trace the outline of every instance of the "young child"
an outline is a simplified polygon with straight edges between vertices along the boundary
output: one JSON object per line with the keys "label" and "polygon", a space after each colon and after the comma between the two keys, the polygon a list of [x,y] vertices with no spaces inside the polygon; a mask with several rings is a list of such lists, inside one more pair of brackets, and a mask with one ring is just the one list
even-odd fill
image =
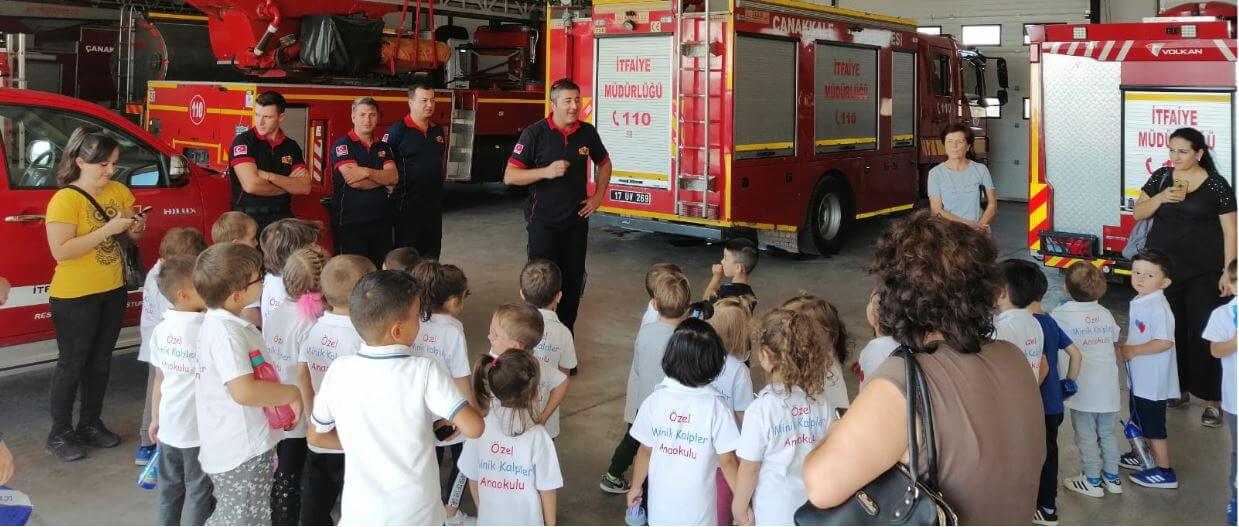
{"label": "young child", "polygon": [[1178,479],[1172,467],[1165,421],[1166,401],[1180,396],[1175,345],[1175,319],[1163,291],[1171,285],[1170,257],[1157,250],[1145,248],[1133,258],[1131,282],[1138,295],[1130,302],[1129,324],[1126,344],[1119,346],[1119,356],[1127,362],[1132,400],[1132,419],[1140,428],[1148,443],[1157,466],[1143,471],[1139,456],[1133,451],[1120,456],[1119,466],[1138,471],[1128,476],[1132,482],[1145,487],[1171,489],[1178,488]]}
{"label": "young child", "polygon": [[835,408],[849,408],[850,400],[843,374],[842,365],[847,361],[849,336],[835,306],[819,297],[802,292],[798,295],[784,302],[782,308],[792,310],[807,316],[811,320],[817,322],[829,346],[828,351],[834,355],[835,360],[831,361],[824,380],[827,401]]}
{"label": "young child", "polygon": [[[290,386],[298,383],[300,350],[311,328],[322,314],[323,310],[320,277],[326,258],[316,245],[300,249],[289,256],[281,273],[281,277],[287,296],[280,305],[272,309],[262,330],[269,360],[279,373],[281,382]],[[307,451],[305,425],[303,420],[292,429],[285,432],[277,447],[277,466],[272,497],[273,525],[298,525],[301,508],[300,499],[301,477]]]}
{"label": "young child", "polygon": [[864,389],[870,375],[875,372],[888,357],[899,347],[899,343],[892,337],[885,335],[881,328],[878,311],[881,298],[879,291],[873,290],[870,295],[866,310],[866,318],[874,333],[874,338],[868,342],[858,355],[858,363],[860,382],[860,389]]}
{"label": "young child", "polygon": [[572,332],[559,320],[555,310],[562,297],[562,275],[557,265],[549,260],[537,259],[527,263],[523,269],[520,278],[520,291],[522,299],[539,310],[544,322],[544,334],[542,339],[533,350],[533,355],[543,365],[557,369],[566,374],[577,367],[577,360]]}
{"label": "young child", "polygon": [[557,489],[564,485],[554,442],[543,426],[538,424],[535,409],[540,371],[544,369],[530,353],[517,349],[509,349],[496,358],[489,355],[479,359],[473,378],[475,398],[486,412],[484,433],[479,439],[466,441],[462,456],[458,461],[459,469],[469,480],[470,491],[478,508],[478,525],[557,525]]}
{"label": "young child", "polygon": [[[734,452],[740,439],[734,415],[710,383],[723,371],[726,354],[722,341],[707,322],[696,319],[687,319],[679,324],[669,342],[661,363],[666,376],[655,391],[643,401],[629,433],[641,444],[634,465],[632,487],[626,498],[629,507],[644,501],[649,525],[717,525],[715,471],[721,467],[726,482],[734,488],[738,462]],[[643,488],[648,475],[648,492]]]}
{"label": "young child", "polygon": [[[1037,502],[1032,521],[1039,525],[1057,525],[1058,517],[1056,504],[1058,481],[1058,430],[1062,423],[1064,410],[1065,384],[1074,388],[1081,361],[1080,351],[1051,317],[1042,311],[1040,301],[1047,291],[1048,283],[1038,264],[1025,260],[1009,260],[1004,266],[1006,289],[1010,297],[1021,302],[1028,298],[1027,308],[1038,324],[1042,333],[1042,357],[1045,362],[1040,389],[1044,412],[1046,455],[1041,471]],[[1060,350],[1065,350],[1070,358],[1067,376],[1061,383],[1058,365]]]}
{"label": "young child", "polygon": [[276,445],[283,433],[269,426],[263,407],[289,405],[300,419],[302,408],[300,394],[295,386],[260,381],[254,378],[250,354],[255,351],[265,355],[265,345],[259,329],[240,317],[241,310],[261,296],[261,257],[256,249],[235,243],[221,243],[208,248],[197,260],[193,276],[194,286],[208,308],[199,334],[198,356],[201,375],[196,384],[195,396],[200,446],[199,458],[203,471],[211,476],[217,505],[208,525],[269,525],[272,518],[269,498],[272,488]]}
{"label": "young child", "polygon": [[1097,302],[1107,290],[1106,278],[1101,270],[1087,263],[1080,262],[1067,267],[1064,278],[1064,288],[1071,301],[1066,302],[1052,312],[1053,319],[1080,349],[1082,357],[1077,393],[1064,401],[1064,406],[1070,410],[1072,425],[1083,468],[1081,474],[1064,480],[1062,485],[1069,490],[1095,498],[1105,497],[1103,493],[1122,494],[1122,487],[1118,472],[1119,451],[1115,433],[1120,401],[1119,374],[1115,352],[1120,330],[1112,314]]}
{"label": "young child", "polygon": [[634,346],[633,360],[628,378],[624,416],[627,429],[613,453],[608,470],[600,479],[600,488],[607,493],[620,494],[628,492],[630,486],[624,475],[633,462],[640,445],[630,433],[638,408],[648,395],[652,393],[665,376],[661,366],[664,353],[677,325],[687,317],[691,298],[688,280],[682,273],[668,270],[658,271],[651,269],[652,281],[650,288],[652,299],[651,304],[658,311],[659,319],[653,323],[644,325],[639,329]]}
{"label": "young child", "polygon": [[[1221,404],[1225,421],[1231,437],[1230,470],[1227,485],[1231,490],[1226,510],[1227,524],[1236,525],[1236,443],[1239,439],[1236,428],[1236,327],[1239,322],[1239,299],[1232,297],[1231,301],[1215,309],[1211,314],[1201,337],[1211,342],[1210,349],[1213,356],[1221,359],[1222,371],[1222,399]],[[1237,271],[1236,261],[1232,260],[1227,267],[1227,278],[1233,288],[1236,284]]]}
{"label": "young child", "polygon": [[180,257],[162,259],[157,281],[162,296],[171,299],[172,305],[152,332],[150,339],[152,364],[156,366],[156,375],[151,402],[150,442],[161,445],[157,491],[157,525],[180,525],[183,518],[188,525],[202,525],[213,513],[212,483],[198,461],[200,443],[196,417],[194,385],[200,371],[197,356],[197,342],[204,315],[205,305],[193,286],[194,259]]}
{"label": "young child", "polygon": [[[461,393],[472,400],[471,373],[468,361],[468,351],[463,325],[457,318],[463,310],[464,302],[469,293],[467,278],[459,267],[440,263],[433,260],[426,260],[419,263],[410,273],[421,287],[422,320],[417,338],[412,347],[414,352],[435,361],[454,381]],[[450,450],[452,459],[449,480],[454,482],[448,490],[446,516],[449,525],[459,525],[470,519],[457,509],[466,482],[456,467],[459,460],[464,438],[458,437],[451,440],[438,442],[435,450],[437,458],[441,464],[445,452]],[[472,404],[477,408],[476,400]]]}
{"label": "young child", "polygon": [[253,218],[243,212],[235,211],[230,211],[222,214],[213,224],[211,230],[211,237],[212,243],[222,243],[229,242],[242,244],[257,248],[258,224]]}
{"label": "young child", "polygon": [[647,304],[647,308],[643,315],[641,325],[642,326],[659,321],[659,316],[658,311],[655,307],[654,300],[653,285],[658,275],[665,273],[671,273],[683,276],[683,272],[678,265],[670,263],[657,263],[648,268],[645,278],[645,288],[650,300]]}
{"label": "young child", "polygon": [[[313,408],[313,401],[327,371],[336,358],[353,355],[365,344],[349,319],[349,297],[361,277],[375,270],[374,263],[361,255],[336,255],[323,266],[321,277],[322,293],[329,309],[314,324],[306,335],[299,351],[299,373],[298,382],[306,408]],[[342,450],[309,446],[302,475],[300,525],[332,525],[331,512],[340,496],[344,482],[344,458]]]}
{"label": "young child", "polygon": [[139,433],[139,447],[135,455],[135,465],[145,465],[154,453],[155,445],[148,432],[152,417],[150,411],[154,406],[151,401],[158,371],[157,364],[150,356],[153,350],[151,336],[164,315],[172,306],[171,298],[162,294],[157,281],[164,261],[174,258],[187,258],[192,262],[206,247],[202,234],[195,229],[186,227],[175,227],[168,230],[160,242],[159,252],[160,257],[147,273],[142,289],[143,307],[140,318],[140,332],[141,336],[138,359],[148,363],[147,397]]}
{"label": "young child", "polygon": [[346,460],[340,524],[357,525],[443,525],[445,517],[440,498],[439,472],[435,467],[433,451],[435,437],[430,424],[437,416],[445,416],[466,438],[478,438],[484,430],[484,421],[449,377],[433,360],[414,353],[410,347],[417,337],[422,312],[419,285],[407,272],[377,270],[361,278],[349,299],[349,318],[366,344],[354,355],[336,357],[316,394],[308,436],[310,446],[343,450]]}
{"label": "young child", "polygon": [[[750,359],[749,336],[748,326],[751,316],[747,302],[738,297],[727,297],[719,300],[713,304],[713,314],[707,321],[719,336],[723,343],[727,354],[722,372],[709,384],[723,395],[725,403],[735,414],[737,427],[742,423],[745,411],[754,400],[753,383],[749,368],[745,363]],[[732,521],[732,491],[723,478],[721,471],[716,471],[716,486],[718,494],[717,519],[721,525],[730,525]]]}
{"label": "young child", "polygon": [[416,249],[409,247],[400,247],[390,250],[385,257],[383,264],[383,270],[396,270],[406,272],[411,272],[422,260]]}
{"label": "young child", "polygon": [[[516,349],[531,351],[542,338],[544,331],[542,317],[538,310],[527,304],[517,303],[509,303],[498,306],[492,318],[489,334],[490,347],[489,356],[496,357],[505,350]],[[549,435],[554,439],[559,435],[559,408],[568,390],[568,376],[556,368],[540,364],[540,371],[537,395],[534,408],[537,416],[537,423],[544,425]]]}
{"label": "young child", "polygon": [[1039,386],[1048,372],[1047,360],[1043,355],[1043,344],[1044,338],[1041,326],[1026,308],[1036,299],[1029,295],[1018,295],[1014,293],[1011,283],[1024,277],[1020,272],[1022,260],[1008,259],[1002,263],[1004,286],[999,292],[997,302],[999,313],[994,319],[995,330],[994,339],[1012,343],[1026,355],[1033,375]]}
{"label": "young child", "polygon": [[[756,296],[748,281],[758,262],[759,253],[754,242],[746,238],[735,238],[724,243],[723,252],[723,257],[720,263],[712,266],[712,276],[703,293],[703,299],[713,302],[721,298],[734,297],[745,297],[750,304],[750,309],[756,309]],[[730,279],[730,283],[722,284],[724,278]]]}
{"label": "young child", "polygon": [[275,221],[261,232],[261,246],[263,265],[266,270],[260,300],[246,307],[245,318],[259,327],[265,325],[272,310],[285,302],[287,295],[280,275],[289,256],[300,249],[313,246],[320,237],[320,229],[316,224],[302,220],[288,218]]}
{"label": "young child", "polygon": [[738,525],[792,525],[794,511],[808,499],[801,474],[805,457],[825,435],[834,417],[834,409],[826,399],[821,382],[820,372],[829,370],[836,358],[824,344],[828,340],[808,317],[787,309],[776,309],[760,318],[754,328],[752,338],[759,362],[770,378],[770,383],[749,407],[744,420],[736,453],[740,461],[734,498],[730,507]]}

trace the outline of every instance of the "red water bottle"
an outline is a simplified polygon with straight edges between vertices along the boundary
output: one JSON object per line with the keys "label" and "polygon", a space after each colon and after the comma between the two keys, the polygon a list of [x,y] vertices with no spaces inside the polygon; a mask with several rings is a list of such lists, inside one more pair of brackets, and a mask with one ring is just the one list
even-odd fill
{"label": "red water bottle", "polygon": [[[289,428],[295,423],[296,415],[288,404],[274,407],[262,407],[271,428],[282,430]],[[254,349],[249,355],[253,369],[253,375],[256,380],[280,384],[280,378],[276,369],[265,361],[260,351]]]}

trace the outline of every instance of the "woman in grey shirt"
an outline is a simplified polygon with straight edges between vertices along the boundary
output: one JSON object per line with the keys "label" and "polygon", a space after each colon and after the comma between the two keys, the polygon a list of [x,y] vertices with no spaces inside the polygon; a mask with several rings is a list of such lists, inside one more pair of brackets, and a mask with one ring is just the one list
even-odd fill
{"label": "woman in grey shirt", "polygon": [[[970,126],[964,123],[948,125],[942,132],[942,138],[948,159],[930,170],[927,183],[927,190],[933,214],[987,231],[997,212],[997,197],[990,173],[985,165],[970,160],[965,156],[974,143],[974,136]],[[978,192],[981,187],[985,188],[986,206],[982,212]]]}

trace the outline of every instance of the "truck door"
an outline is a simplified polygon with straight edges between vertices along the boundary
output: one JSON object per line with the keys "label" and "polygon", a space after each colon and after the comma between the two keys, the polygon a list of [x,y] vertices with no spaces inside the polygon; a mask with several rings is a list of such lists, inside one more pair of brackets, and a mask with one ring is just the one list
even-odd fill
{"label": "truck door", "polygon": [[[48,301],[48,290],[55,265],[47,245],[44,220],[47,204],[58,189],[55,172],[65,146],[72,132],[82,126],[95,126],[112,135],[122,145],[115,180],[130,186],[139,205],[150,205],[148,229],[139,245],[144,264],[149,268],[158,257],[158,245],[167,229],[176,226],[204,227],[204,212],[199,194],[187,186],[188,180],[171,181],[168,171],[169,157],[113,123],[71,110],[23,104],[0,104],[0,155],[3,159],[4,182],[0,182],[0,238],[9,249],[0,261],[0,275],[8,279],[13,287],[8,303],[0,307],[0,346],[51,337],[51,328]],[[141,305],[139,297],[134,293],[126,312],[126,323],[134,323]]]}

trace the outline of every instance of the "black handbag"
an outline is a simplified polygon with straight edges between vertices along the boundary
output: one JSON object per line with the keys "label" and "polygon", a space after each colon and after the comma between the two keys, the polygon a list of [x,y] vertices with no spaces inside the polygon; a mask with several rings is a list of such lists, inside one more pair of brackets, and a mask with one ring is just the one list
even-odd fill
{"label": "black handbag", "polygon": [[[134,291],[140,289],[144,284],[146,273],[141,261],[138,244],[128,237],[126,232],[112,237],[119,249],[122,268],[122,277],[126,291]],[[79,193],[89,201],[100,215],[105,223],[111,219],[107,214],[104,208],[87,192],[77,187],[71,185],[67,187]]]}
{"label": "black handbag", "polygon": [[[958,517],[938,488],[936,445],[932,412],[923,375],[910,348],[902,346],[893,353],[905,359],[906,369],[907,415],[910,465],[898,463],[856,492],[848,501],[829,509],[820,509],[809,503],[799,507],[794,516],[795,525],[958,525]],[[919,471],[917,421],[918,413],[923,421],[928,456],[927,473],[922,475]]]}

